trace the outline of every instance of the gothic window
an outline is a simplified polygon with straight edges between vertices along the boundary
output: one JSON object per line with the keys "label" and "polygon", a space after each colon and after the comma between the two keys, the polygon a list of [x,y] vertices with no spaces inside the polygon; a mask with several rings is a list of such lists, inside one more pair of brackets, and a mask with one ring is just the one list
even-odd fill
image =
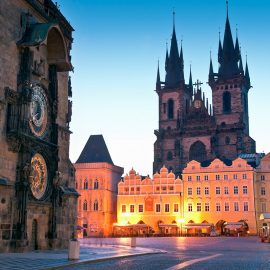
{"label": "gothic window", "polygon": [[227,91],[223,93],[223,113],[230,113],[231,111],[231,96],[230,92]]}
{"label": "gothic window", "polygon": [[189,155],[189,160],[195,160],[199,162],[206,160],[206,148],[204,144],[200,141],[196,141],[198,142],[193,143],[190,148]]}
{"label": "gothic window", "polygon": [[99,187],[99,183],[97,179],[95,179],[94,184],[94,189],[98,189]]}
{"label": "gothic window", "polygon": [[171,151],[170,150],[167,154],[167,160],[170,161],[173,159],[173,155]]}
{"label": "gothic window", "polygon": [[94,211],[98,211],[98,201],[96,199],[94,202]]}
{"label": "gothic window", "polygon": [[84,189],[87,190],[88,188],[88,180],[86,178],[84,181]]}
{"label": "gothic window", "polygon": [[168,102],[168,119],[173,119],[174,117],[174,101],[171,99],[169,99]]}
{"label": "gothic window", "polygon": [[85,200],[83,204],[83,210],[86,211],[87,211],[87,201]]}

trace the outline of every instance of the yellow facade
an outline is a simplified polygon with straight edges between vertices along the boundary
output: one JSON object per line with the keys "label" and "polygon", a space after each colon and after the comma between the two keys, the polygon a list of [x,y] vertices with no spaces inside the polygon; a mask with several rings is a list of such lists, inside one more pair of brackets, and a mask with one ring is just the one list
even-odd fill
{"label": "yellow facade", "polygon": [[256,211],[257,213],[258,227],[261,228],[262,226],[263,221],[260,220],[260,215],[263,214],[269,214],[270,212],[270,201],[269,197],[270,193],[270,153],[269,153],[261,159],[261,164],[257,167],[256,171],[255,192]]}
{"label": "yellow facade", "polygon": [[220,160],[216,158],[208,167],[202,167],[200,163],[193,161],[189,162],[184,170],[182,175],[183,181],[184,209],[183,218],[186,224],[195,223],[209,223],[213,225],[217,233],[226,233],[226,224],[235,224],[228,226],[228,230],[241,227],[236,222],[242,222],[245,226],[248,225],[247,231],[252,234],[256,234],[257,230],[255,213],[254,196],[254,170],[245,160],[238,158],[232,162],[232,164],[228,166]]}
{"label": "yellow facade", "polygon": [[115,235],[121,235],[160,234],[175,235],[179,234],[179,225],[177,223],[181,217],[182,191],[182,182],[180,178],[175,179],[175,175],[171,172],[170,174],[164,166],[160,171],[160,173],[155,174],[151,180],[148,176],[144,179],[132,169],[118,185],[117,208],[117,219],[118,223],[114,225],[114,231]]}
{"label": "yellow facade", "polygon": [[78,200],[78,211],[77,224],[82,228],[84,228],[84,236],[108,236],[112,234],[112,224],[116,222],[117,186],[119,180],[123,172],[123,168],[111,164],[106,162],[95,163],[75,163],[74,165],[76,169],[76,188],[80,196]]}

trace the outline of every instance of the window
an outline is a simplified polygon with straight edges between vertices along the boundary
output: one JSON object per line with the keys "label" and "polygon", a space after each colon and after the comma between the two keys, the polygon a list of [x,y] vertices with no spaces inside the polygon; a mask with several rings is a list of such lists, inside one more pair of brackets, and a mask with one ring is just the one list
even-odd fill
{"label": "window", "polygon": [[168,102],[168,119],[173,119],[174,117],[174,101],[171,99],[169,99]]}
{"label": "window", "polygon": [[162,186],[162,190],[165,191],[166,191],[166,186]]}
{"label": "window", "polygon": [[238,175],[237,174],[233,174],[233,179],[236,180],[238,179]]}
{"label": "window", "polygon": [[[231,111],[231,96],[230,92],[226,91],[223,94],[223,113],[230,113]],[[226,87],[225,88],[226,90]]]}
{"label": "window", "polygon": [[131,187],[130,190],[132,192],[134,192],[134,187]]}
{"label": "window", "polygon": [[228,195],[229,193],[228,187],[226,185],[224,188],[224,194]]}
{"label": "window", "polygon": [[161,212],[161,205],[160,204],[156,204],[156,212]]}
{"label": "window", "polygon": [[139,192],[140,192],[140,187],[136,187],[136,191]]}
{"label": "window", "polygon": [[126,213],[126,205],[122,205],[122,213]]}
{"label": "window", "polygon": [[167,154],[167,160],[169,161],[173,160],[173,155],[171,151],[170,150]]}
{"label": "window", "polygon": [[75,187],[77,190],[78,188],[78,184],[76,180]]}
{"label": "window", "polygon": [[94,189],[98,189],[99,187],[99,183],[97,179],[95,179],[94,184]]}
{"label": "window", "polygon": [[220,180],[220,175],[217,175],[215,176],[216,180]]}
{"label": "window", "polygon": [[192,203],[188,203],[188,212],[192,212]]}
{"label": "window", "polygon": [[244,206],[243,209],[244,211],[248,211],[248,202],[244,202]]}
{"label": "window", "polygon": [[204,178],[205,181],[208,181],[209,179],[208,175],[205,175]]}
{"label": "window", "polygon": [[84,189],[87,190],[88,188],[88,180],[86,178],[84,181]]}
{"label": "window", "polygon": [[220,187],[216,187],[216,195],[220,195]]}
{"label": "window", "polygon": [[205,212],[209,212],[210,210],[210,208],[209,203],[205,203]]}
{"label": "window", "polygon": [[139,204],[138,207],[138,212],[141,213],[143,212],[143,204]]}
{"label": "window", "polygon": [[130,205],[130,213],[134,213],[135,211],[135,206],[134,205]]}
{"label": "window", "polygon": [[192,188],[190,186],[188,189],[188,195],[191,196],[192,194]]}
{"label": "window", "polygon": [[238,186],[234,186],[234,194],[238,194]]}
{"label": "window", "polygon": [[264,181],[265,179],[265,175],[261,175],[261,181]]}
{"label": "window", "polygon": [[239,203],[238,202],[234,202],[234,211],[239,211]]}
{"label": "window", "polygon": [[216,211],[219,212],[221,211],[221,207],[220,203],[216,203]]}
{"label": "window", "polygon": [[209,195],[209,187],[205,187],[204,192],[205,190],[205,195]]}
{"label": "window", "polygon": [[174,212],[179,212],[179,204],[174,204]]}
{"label": "window", "polygon": [[173,186],[169,186],[169,190],[173,191],[174,189],[174,187]]}
{"label": "window", "polygon": [[83,210],[86,211],[87,211],[87,201],[85,200],[83,204]]}
{"label": "window", "polygon": [[266,192],[265,187],[261,187],[261,195],[266,195]]}
{"label": "window", "polygon": [[165,205],[165,212],[170,212],[170,206],[167,202]]}
{"label": "window", "polygon": [[188,181],[192,181],[192,176],[188,176]]}
{"label": "window", "polygon": [[242,177],[243,179],[247,179],[247,174],[243,174]]}
{"label": "window", "polygon": [[98,202],[99,201],[95,200],[94,205],[94,211],[98,211]]}
{"label": "window", "polygon": [[248,194],[248,187],[247,186],[243,186],[243,194]]}
{"label": "window", "polygon": [[229,204],[230,203],[226,202],[224,204],[224,209],[227,213],[229,210]]}
{"label": "window", "polygon": [[261,204],[261,212],[267,212],[266,205],[265,201],[264,203],[263,201]]}
{"label": "window", "polygon": [[129,192],[129,188],[126,187],[125,190],[125,192]]}
{"label": "window", "polygon": [[197,212],[201,212],[201,203],[197,203]]}
{"label": "window", "polygon": [[160,187],[156,187],[156,191],[160,191]]}
{"label": "window", "polygon": [[224,175],[224,180],[228,180],[228,175]]}
{"label": "window", "polygon": [[201,188],[199,187],[196,188],[196,193],[197,195],[201,195]]}
{"label": "window", "polygon": [[198,181],[200,181],[200,176],[198,174],[196,177],[197,182]]}

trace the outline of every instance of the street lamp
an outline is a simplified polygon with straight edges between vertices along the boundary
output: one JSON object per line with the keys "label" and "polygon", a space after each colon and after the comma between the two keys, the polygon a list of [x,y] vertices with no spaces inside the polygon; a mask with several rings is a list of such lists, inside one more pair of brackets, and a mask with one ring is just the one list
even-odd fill
{"label": "street lamp", "polygon": [[182,224],[185,223],[185,219],[183,218],[179,218],[177,221],[179,227],[179,223],[180,225],[180,236],[182,236]]}

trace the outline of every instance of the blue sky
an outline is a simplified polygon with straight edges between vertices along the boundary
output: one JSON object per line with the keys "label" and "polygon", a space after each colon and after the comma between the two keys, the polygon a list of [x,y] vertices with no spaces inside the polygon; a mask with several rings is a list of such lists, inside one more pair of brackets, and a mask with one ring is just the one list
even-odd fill
{"label": "blue sky", "polygon": [[[72,62],[75,68],[72,75],[73,98],[73,113],[71,127],[73,133],[71,137],[70,156],[72,162],[76,161],[88,138],[92,134],[103,134],[112,158],[115,164],[124,168],[127,173],[132,167],[141,174],[152,174],[153,146],[155,140],[154,129],[158,129],[158,97],[154,91],[158,58],[160,62],[161,79],[165,77],[164,68],[166,41],[170,42],[172,31],[172,11],[174,7],[176,13],[175,20],[178,43],[183,39],[183,46],[186,82],[188,81],[189,65],[192,65],[193,80],[200,79],[203,83],[202,89],[206,92],[206,96],[211,99],[211,89],[206,83],[208,77],[209,63],[209,52],[212,51],[214,70],[218,69],[217,60],[218,38],[219,28],[223,40],[226,14],[226,0],[68,0],[57,0],[62,12],[75,29],[73,34],[74,40],[72,51]],[[243,61],[247,52],[251,82],[253,87],[249,93],[250,134],[257,142],[257,152],[270,152],[269,136],[270,130],[270,108],[269,104],[270,96],[269,70],[270,56],[270,37],[269,33],[270,23],[269,17],[270,1],[266,0],[230,0],[229,5],[229,15],[234,41],[237,26]]]}

